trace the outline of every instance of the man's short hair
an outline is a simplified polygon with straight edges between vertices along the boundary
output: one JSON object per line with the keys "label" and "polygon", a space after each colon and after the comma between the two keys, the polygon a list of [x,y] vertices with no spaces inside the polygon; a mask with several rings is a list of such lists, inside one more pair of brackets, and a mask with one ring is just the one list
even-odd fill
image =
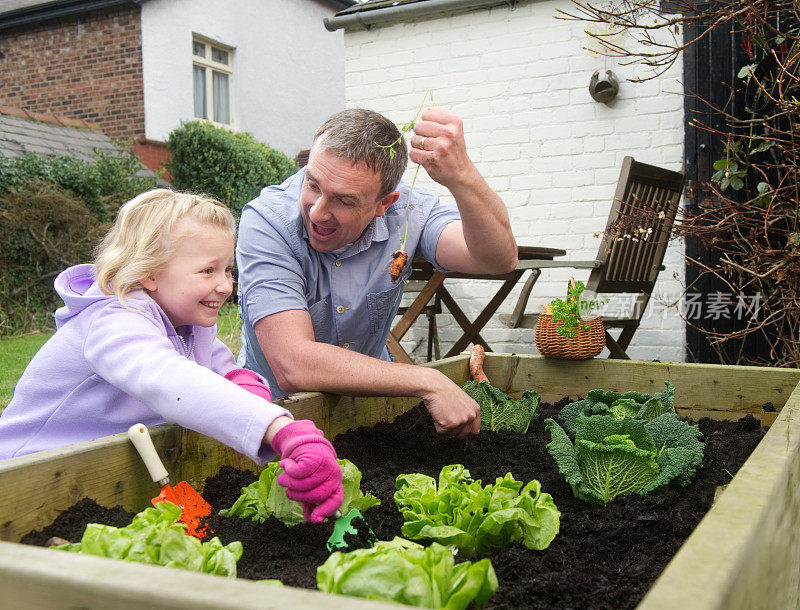
{"label": "man's short hair", "polygon": [[[341,111],[328,118],[319,128],[314,137],[314,143],[319,142],[322,148],[348,160],[355,164],[363,162],[373,171],[381,173],[381,198],[396,190],[408,162],[408,153],[406,144],[397,126],[381,114],[367,109],[356,108]],[[393,153],[386,147],[391,145]]]}

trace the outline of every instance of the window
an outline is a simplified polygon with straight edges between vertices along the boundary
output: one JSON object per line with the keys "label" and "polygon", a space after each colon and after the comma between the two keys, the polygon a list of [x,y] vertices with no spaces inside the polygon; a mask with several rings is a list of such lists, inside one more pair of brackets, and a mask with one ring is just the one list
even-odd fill
{"label": "window", "polygon": [[227,125],[231,125],[231,113],[232,49],[196,38],[193,41],[193,71],[194,117],[209,120],[216,123]]}

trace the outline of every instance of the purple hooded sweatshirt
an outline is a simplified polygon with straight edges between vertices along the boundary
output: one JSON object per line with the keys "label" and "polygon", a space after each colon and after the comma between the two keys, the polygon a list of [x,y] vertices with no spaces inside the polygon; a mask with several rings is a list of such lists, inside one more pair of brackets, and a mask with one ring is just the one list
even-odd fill
{"label": "purple hooded sweatshirt", "polygon": [[216,439],[261,464],[275,456],[268,443],[261,443],[266,430],[275,418],[290,412],[245,390],[222,377],[237,366],[230,351],[216,336],[216,327],[185,326],[175,330],[160,306],[143,291],[129,293],[123,305],[116,296],[102,293],[94,281],[94,265],[86,264],[68,268],[57,277],[54,286],[66,305],[55,312],[57,330],[32,359],[15,388],[13,399],[0,416],[0,460],[127,431],[135,422],[151,426],[170,421]]}

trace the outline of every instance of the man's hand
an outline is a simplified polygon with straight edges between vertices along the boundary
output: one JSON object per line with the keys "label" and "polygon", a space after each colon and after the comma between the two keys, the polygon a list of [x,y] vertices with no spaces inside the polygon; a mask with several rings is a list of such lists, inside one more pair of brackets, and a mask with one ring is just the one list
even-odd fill
{"label": "man's hand", "polygon": [[477,434],[480,430],[480,409],[479,405],[447,377],[439,373],[440,378],[436,380],[434,387],[422,396],[424,403],[434,420],[436,432],[442,435],[463,438],[470,434]]}
{"label": "man's hand", "polygon": [[416,135],[411,138],[411,148],[408,156],[412,161],[423,166],[432,179],[451,190],[452,189],[481,179],[467,152],[462,121],[457,115],[440,108],[430,108],[423,111],[420,119],[415,122],[414,131]]}

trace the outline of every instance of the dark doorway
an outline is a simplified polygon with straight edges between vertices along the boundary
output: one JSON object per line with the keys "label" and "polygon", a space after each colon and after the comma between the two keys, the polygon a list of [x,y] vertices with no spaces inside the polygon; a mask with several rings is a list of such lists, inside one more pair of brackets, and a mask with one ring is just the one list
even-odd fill
{"label": "dark doorway", "polygon": [[[684,212],[692,215],[704,206],[714,205],[716,199],[710,187],[711,176],[715,173],[714,162],[725,156],[725,141],[721,135],[692,126],[692,118],[726,133],[731,127],[713,107],[717,107],[738,118],[747,118],[744,94],[739,86],[738,71],[749,62],[741,43],[741,36],[734,25],[717,26],[703,39],[689,47],[684,53],[685,117],[685,142],[687,189],[684,199]],[[743,328],[757,303],[758,295],[733,294],[729,286],[713,275],[701,272],[699,268],[687,261],[685,268],[687,290],[685,311],[687,315],[687,361],[707,363],[736,363],[746,353],[749,359],[769,361],[769,347],[754,334],[743,341],[730,341],[713,347],[700,329],[726,333]],[[720,254],[710,249],[698,239],[689,237],[686,241],[686,257],[712,267],[718,262]],[[696,31],[687,27],[684,32],[686,42],[696,36]]]}

